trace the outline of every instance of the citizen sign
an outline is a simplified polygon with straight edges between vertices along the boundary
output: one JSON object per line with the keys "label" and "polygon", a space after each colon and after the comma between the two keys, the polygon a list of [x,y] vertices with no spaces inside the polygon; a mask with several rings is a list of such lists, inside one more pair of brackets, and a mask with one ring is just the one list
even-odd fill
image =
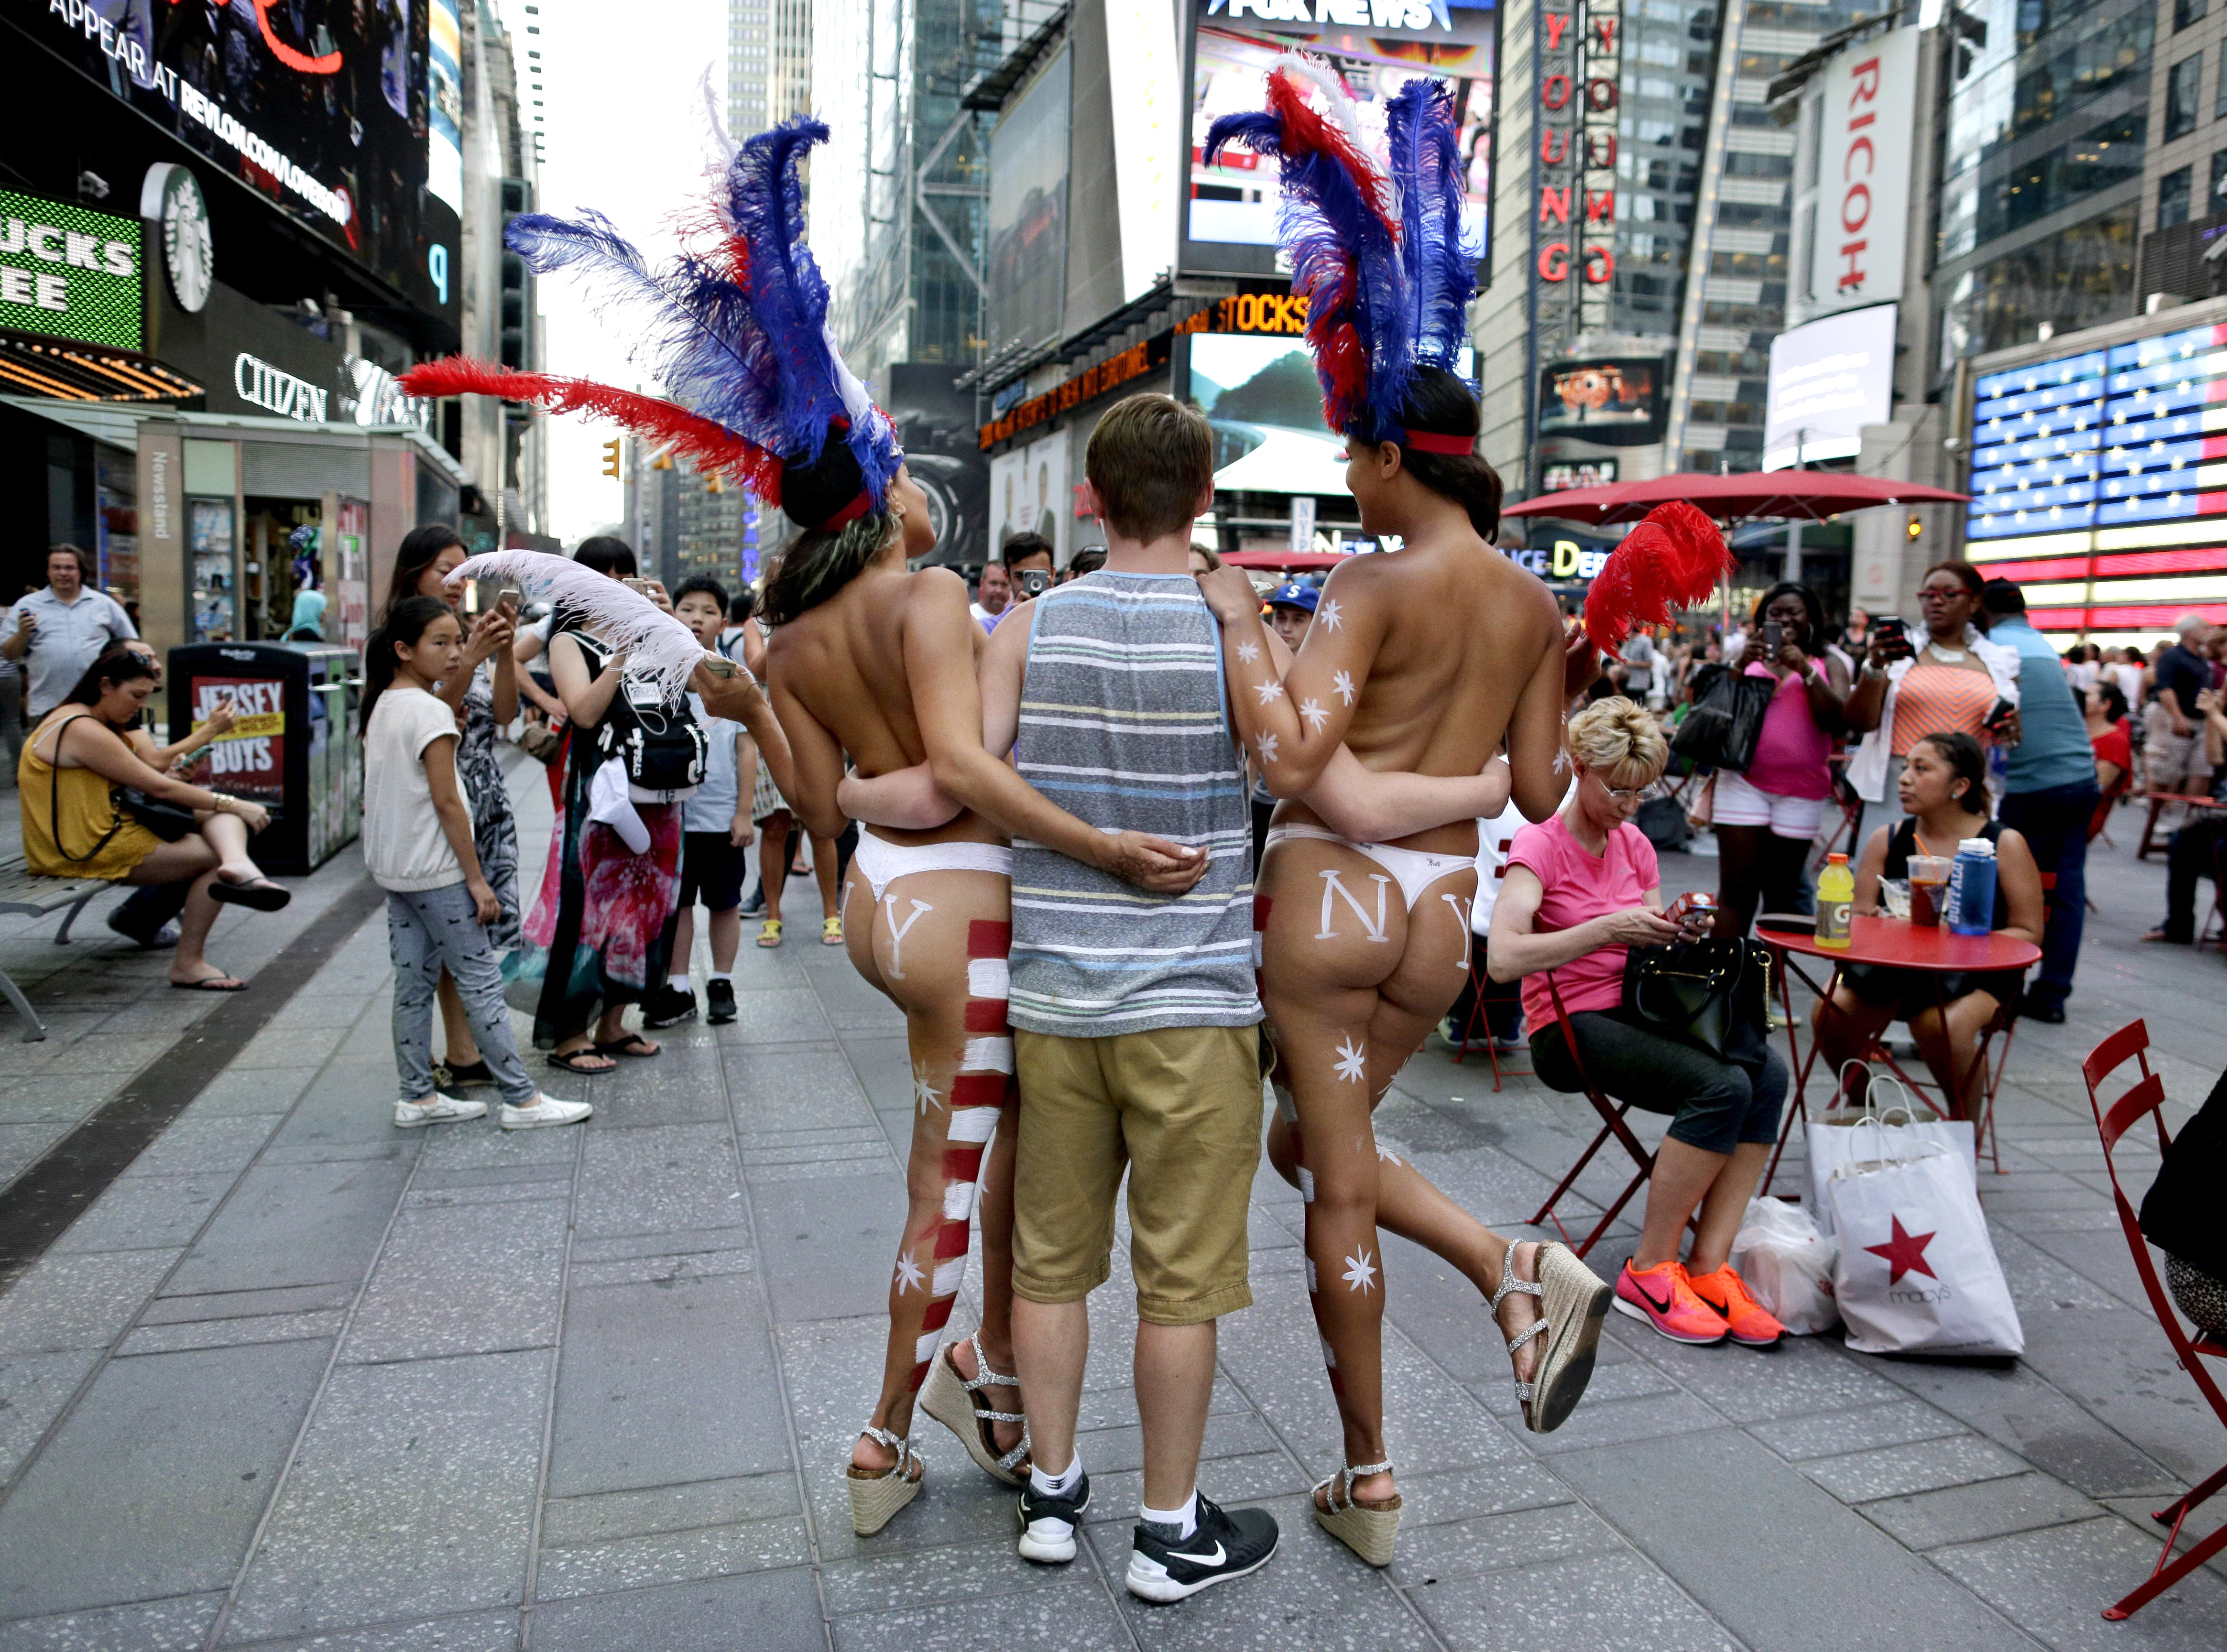
{"label": "citizen sign", "polygon": [[1828,308],[1868,304],[1899,298],[1902,290],[1915,107],[1918,29],[1905,28],[1853,47],[1833,60],[1823,74],[1819,182],[1809,287],[1812,298]]}
{"label": "citizen sign", "polygon": [[321,423],[326,420],[329,392],[243,351],[235,357],[233,373],[234,390],[242,400],[279,415],[304,422]]}

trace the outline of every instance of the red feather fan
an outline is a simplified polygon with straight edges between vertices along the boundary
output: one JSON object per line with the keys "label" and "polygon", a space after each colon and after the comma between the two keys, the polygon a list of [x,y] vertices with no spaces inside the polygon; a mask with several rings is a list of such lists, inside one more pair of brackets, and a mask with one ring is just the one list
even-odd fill
{"label": "red feather fan", "polygon": [[554,414],[578,412],[610,420],[637,435],[664,445],[702,473],[726,472],[741,479],[758,498],[774,505],[780,503],[781,459],[719,424],[670,401],[579,379],[512,370],[458,355],[421,365],[401,376],[401,386],[411,395],[430,398],[475,394],[534,404]]}
{"label": "red feather fan", "polygon": [[1656,507],[1617,545],[1589,590],[1585,609],[1585,628],[1593,643],[1613,656],[1636,625],[1669,623],[1675,609],[1705,602],[1720,579],[1732,571],[1735,562],[1720,531],[1706,513],[1689,502],[1678,500]]}

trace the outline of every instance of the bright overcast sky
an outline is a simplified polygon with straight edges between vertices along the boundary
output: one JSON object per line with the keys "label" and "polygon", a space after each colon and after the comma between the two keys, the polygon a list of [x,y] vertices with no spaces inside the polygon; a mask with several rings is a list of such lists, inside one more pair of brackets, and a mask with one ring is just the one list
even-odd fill
{"label": "bright overcast sky", "polygon": [[[701,189],[710,150],[699,84],[706,68],[724,105],[726,16],[724,0],[657,0],[653,27],[642,14],[585,0],[534,0],[539,7],[547,118],[540,183],[541,209],[562,214],[589,206],[603,211],[656,263],[675,250],[666,220]],[[601,444],[617,431],[602,422],[565,418],[549,419],[549,530],[569,545],[620,518],[621,484],[603,475]],[[629,323],[622,315],[598,319],[574,281],[561,276],[539,284],[539,310],[546,322],[546,370],[633,387],[655,388],[628,359]],[[523,0],[499,0],[501,14],[523,55]]]}

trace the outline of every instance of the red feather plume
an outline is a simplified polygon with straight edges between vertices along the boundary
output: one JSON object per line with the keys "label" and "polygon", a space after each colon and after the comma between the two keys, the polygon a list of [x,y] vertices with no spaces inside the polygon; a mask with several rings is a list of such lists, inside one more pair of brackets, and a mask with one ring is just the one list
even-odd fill
{"label": "red feather plume", "polygon": [[1678,500],[1656,507],[1628,533],[1611,554],[1588,591],[1585,611],[1585,628],[1592,643],[1613,655],[1637,625],[1669,623],[1675,609],[1703,603],[1735,564],[1729,548],[1713,520],[1692,503]]}
{"label": "red feather plume", "polygon": [[412,368],[399,381],[408,394],[427,398],[473,394],[530,403],[558,414],[577,412],[610,420],[638,436],[666,446],[703,474],[726,473],[741,479],[759,499],[778,505],[782,468],[780,458],[712,420],[706,419],[671,401],[580,379],[518,371],[461,356],[452,356]]}

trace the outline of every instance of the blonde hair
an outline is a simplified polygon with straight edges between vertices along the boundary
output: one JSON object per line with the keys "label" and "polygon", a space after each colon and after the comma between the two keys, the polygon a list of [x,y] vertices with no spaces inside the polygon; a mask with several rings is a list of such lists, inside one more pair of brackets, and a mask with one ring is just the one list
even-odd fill
{"label": "blonde hair", "polygon": [[1660,775],[1668,760],[1669,747],[1653,716],[1630,698],[1611,696],[1592,704],[1570,719],[1566,730],[1567,745],[1574,760],[1622,788],[1649,784]]}

